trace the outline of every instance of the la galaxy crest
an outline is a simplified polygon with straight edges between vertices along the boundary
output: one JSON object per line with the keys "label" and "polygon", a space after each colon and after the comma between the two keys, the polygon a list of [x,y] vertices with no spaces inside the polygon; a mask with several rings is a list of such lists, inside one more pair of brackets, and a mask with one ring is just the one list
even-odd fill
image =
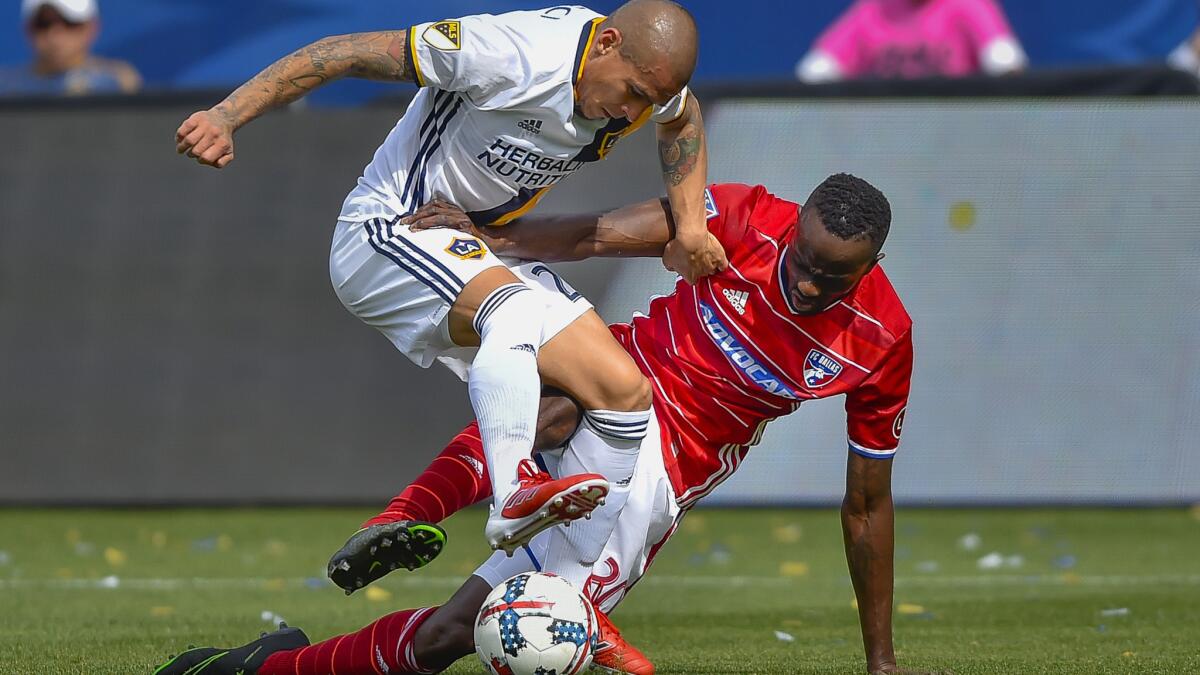
{"label": "la galaxy crest", "polygon": [[424,41],[434,48],[443,51],[458,51],[461,47],[461,25],[459,21],[445,20],[431,24],[422,34]]}
{"label": "la galaxy crest", "polygon": [[803,373],[806,386],[812,389],[820,388],[829,384],[841,373],[844,367],[830,356],[819,350],[813,348],[806,356]]}
{"label": "la galaxy crest", "polygon": [[480,241],[473,238],[455,238],[445,250],[449,253],[463,260],[473,260],[482,259],[486,254],[486,250]]}

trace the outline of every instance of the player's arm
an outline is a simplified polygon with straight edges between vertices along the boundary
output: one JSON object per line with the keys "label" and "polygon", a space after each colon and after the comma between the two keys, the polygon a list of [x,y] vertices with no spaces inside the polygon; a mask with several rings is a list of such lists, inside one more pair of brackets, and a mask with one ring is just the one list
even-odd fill
{"label": "player's arm", "polygon": [[682,113],[674,120],[656,125],[662,174],[674,221],[677,225],[675,236],[666,246],[663,262],[667,268],[677,272],[689,282],[694,282],[699,278],[725,269],[728,263],[724,250],[719,242],[707,229],[704,202],[704,191],[707,184],[707,162],[706,139],[700,107],[694,95],[687,92]]}
{"label": "player's arm", "polygon": [[846,493],[840,510],[846,556],[856,596],[869,673],[897,673],[892,638],[893,566],[894,540],[894,512],[891,491],[892,459],[868,458],[850,451],[847,470]]}
{"label": "player's arm", "polygon": [[595,257],[660,257],[673,237],[675,229],[670,204],[664,199],[654,199],[602,213],[540,216],[527,216],[502,227],[476,226],[462,210],[451,204],[438,200],[428,203],[401,221],[415,231],[434,228],[456,229],[480,238],[496,253],[520,258],[549,262],[572,261]]}
{"label": "player's arm", "polygon": [[277,61],[237,89],[213,108],[193,114],[177,130],[177,152],[187,154],[203,164],[223,169],[234,157],[232,133],[269,110],[294,102],[311,91],[331,81],[347,76],[371,80],[415,82],[416,74],[409,56],[407,30],[350,34],[323,38]]}

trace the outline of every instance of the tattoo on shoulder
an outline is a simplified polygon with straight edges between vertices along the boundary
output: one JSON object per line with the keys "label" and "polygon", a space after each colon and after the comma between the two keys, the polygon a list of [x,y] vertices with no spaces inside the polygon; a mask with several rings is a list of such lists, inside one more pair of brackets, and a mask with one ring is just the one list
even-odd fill
{"label": "tattoo on shoulder", "polygon": [[663,174],[667,181],[674,186],[679,185],[696,167],[702,145],[702,141],[697,130],[688,127],[672,142],[659,142],[659,151]]}

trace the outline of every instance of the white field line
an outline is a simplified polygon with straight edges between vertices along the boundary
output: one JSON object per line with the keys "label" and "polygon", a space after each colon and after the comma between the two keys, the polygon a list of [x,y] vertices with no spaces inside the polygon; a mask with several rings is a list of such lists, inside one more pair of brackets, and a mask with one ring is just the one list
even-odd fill
{"label": "white field line", "polygon": [[[93,589],[150,591],[171,590],[286,590],[307,588],[334,589],[332,583],[324,579],[296,577],[288,578],[253,577],[231,578],[121,578],[112,576],[99,579],[0,579],[0,589],[79,590]],[[958,576],[909,576],[896,578],[896,586],[950,587],[1027,586],[1128,586],[1173,585],[1200,586],[1200,575],[1173,574],[1151,575],[1051,575],[981,574]],[[796,586],[805,582],[801,577],[739,576],[690,576],[668,575],[655,576],[650,574],[639,585],[669,587],[775,587]],[[389,580],[388,586],[455,588],[463,583],[464,578],[440,576],[414,576],[398,580]]]}

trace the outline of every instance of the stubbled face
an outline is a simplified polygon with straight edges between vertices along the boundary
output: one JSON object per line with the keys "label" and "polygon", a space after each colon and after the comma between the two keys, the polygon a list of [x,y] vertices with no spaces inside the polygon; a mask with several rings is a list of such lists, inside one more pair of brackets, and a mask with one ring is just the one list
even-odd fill
{"label": "stubbled face", "polygon": [[815,314],[825,310],[849,294],[855,286],[874,266],[881,257],[867,237],[846,241],[830,233],[821,221],[815,209],[803,209],[794,235],[784,251],[784,285],[789,303],[795,312],[806,315]]}
{"label": "stubbled face", "polygon": [[596,38],[585,65],[583,74],[576,86],[576,106],[579,113],[587,119],[624,118],[634,122],[651,105],[663,105],[681,91],[685,83],[674,82],[666,65],[652,65],[648,68],[641,68],[620,53],[620,33],[610,27],[601,32]]}
{"label": "stubbled face", "polygon": [[68,21],[52,7],[43,6],[30,19],[27,25],[27,30],[38,64],[55,72],[66,70],[75,66],[86,57],[97,35],[97,22],[73,23]]}

